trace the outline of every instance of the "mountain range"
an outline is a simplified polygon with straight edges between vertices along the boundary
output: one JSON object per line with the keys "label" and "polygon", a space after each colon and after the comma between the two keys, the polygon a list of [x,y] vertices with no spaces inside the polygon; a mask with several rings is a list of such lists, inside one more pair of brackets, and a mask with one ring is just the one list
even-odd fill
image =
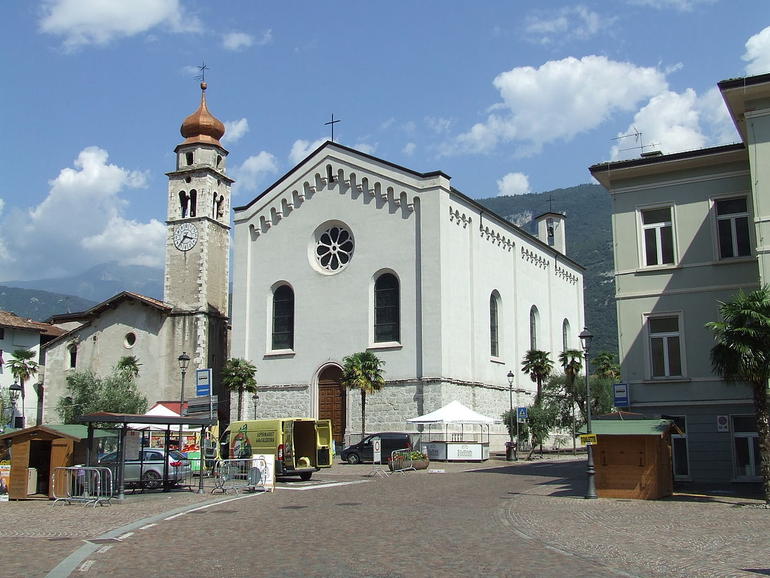
{"label": "mountain range", "polygon": [[[535,234],[534,217],[547,211],[560,212],[566,215],[567,256],[586,268],[584,275],[586,314],[586,325],[594,335],[593,352],[608,351],[617,354],[617,338],[610,211],[610,198],[603,187],[592,183],[579,186],[538,193],[477,199],[479,203],[530,233]],[[0,310],[11,311],[23,317],[42,321],[55,314],[82,311],[122,291],[130,291],[158,299],[163,297],[163,269],[143,266],[127,266],[111,262],[93,267],[82,273],[71,277],[28,281],[8,281],[0,285]]]}

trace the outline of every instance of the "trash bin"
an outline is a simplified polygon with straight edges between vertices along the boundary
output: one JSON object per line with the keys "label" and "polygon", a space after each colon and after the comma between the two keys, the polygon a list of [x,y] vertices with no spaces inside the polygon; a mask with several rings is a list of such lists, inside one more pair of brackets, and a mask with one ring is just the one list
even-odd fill
{"label": "trash bin", "polygon": [[506,461],[515,461],[515,443],[510,441],[505,443],[506,451],[505,456],[506,454]]}

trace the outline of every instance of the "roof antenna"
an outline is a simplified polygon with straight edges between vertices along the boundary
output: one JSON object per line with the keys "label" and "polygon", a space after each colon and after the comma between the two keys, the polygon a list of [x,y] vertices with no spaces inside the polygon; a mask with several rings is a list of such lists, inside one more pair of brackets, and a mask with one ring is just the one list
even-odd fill
{"label": "roof antenna", "polygon": [[653,143],[645,145],[643,142],[643,133],[634,126],[632,126],[633,132],[628,134],[621,135],[610,140],[619,140],[627,138],[634,137],[635,142],[640,143],[636,146],[629,147],[627,148],[619,149],[619,152],[640,149],[640,154],[644,155],[645,151],[645,148],[649,148],[653,147],[658,146],[658,143]]}

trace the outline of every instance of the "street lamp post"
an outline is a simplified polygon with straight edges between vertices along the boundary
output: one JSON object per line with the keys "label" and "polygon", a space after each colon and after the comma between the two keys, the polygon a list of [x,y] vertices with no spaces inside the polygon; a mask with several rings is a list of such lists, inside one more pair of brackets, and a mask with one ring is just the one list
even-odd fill
{"label": "street lamp post", "polygon": [[17,428],[17,427],[24,428],[24,416],[16,416],[17,408],[17,400],[23,391],[23,387],[18,383],[14,383],[8,387],[9,395],[12,406],[11,409],[11,417],[12,427]]}
{"label": "street lamp post", "polygon": [[254,409],[254,419],[257,419],[257,405],[259,398],[258,394],[256,392],[252,397],[252,398]]}
{"label": "street lamp post", "polygon": [[[514,442],[514,436],[512,427],[509,428],[510,440],[510,446],[512,453],[512,461],[517,461],[518,459],[517,453],[518,431],[518,417],[513,408],[513,388],[514,376],[513,372],[509,370],[507,377],[509,385],[510,410],[509,419],[515,419],[516,427],[516,442]],[[506,454],[506,460],[511,461],[509,450]],[[518,389],[517,391],[517,412],[518,410]]]}
{"label": "street lamp post", "polygon": [[[585,370],[586,402],[587,433],[591,435],[591,399],[589,375],[589,352],[593,335],[585,328],[579,335],[579,337],[584,354]],[[587,487],[585,499],[597,499],[595,483],[595,468],[592,448],[594,447],[590,442],[587,446]]]}
{"label": "street lamp post", "polygon": [[[178,363],[181,374],[180,412],[180,418],[183,414],[185,382],[185,377],[190,361],[190,356],[184,352],[178,357]],[[183,427],[180,422],[179,430],[178,451],[183,451],[182,436],[182,431]]]}

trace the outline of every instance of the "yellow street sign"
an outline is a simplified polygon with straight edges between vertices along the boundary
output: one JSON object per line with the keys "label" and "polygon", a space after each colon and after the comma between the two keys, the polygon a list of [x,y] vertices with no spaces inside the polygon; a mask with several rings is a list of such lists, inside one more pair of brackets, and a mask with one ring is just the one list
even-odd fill
{"label": "yellow street sign", "polygon": [[581,444],[584,445],[589,445],[587,444],[596,445],[597,443],[597,438],[596,434],[581,434],[580,436]]}

